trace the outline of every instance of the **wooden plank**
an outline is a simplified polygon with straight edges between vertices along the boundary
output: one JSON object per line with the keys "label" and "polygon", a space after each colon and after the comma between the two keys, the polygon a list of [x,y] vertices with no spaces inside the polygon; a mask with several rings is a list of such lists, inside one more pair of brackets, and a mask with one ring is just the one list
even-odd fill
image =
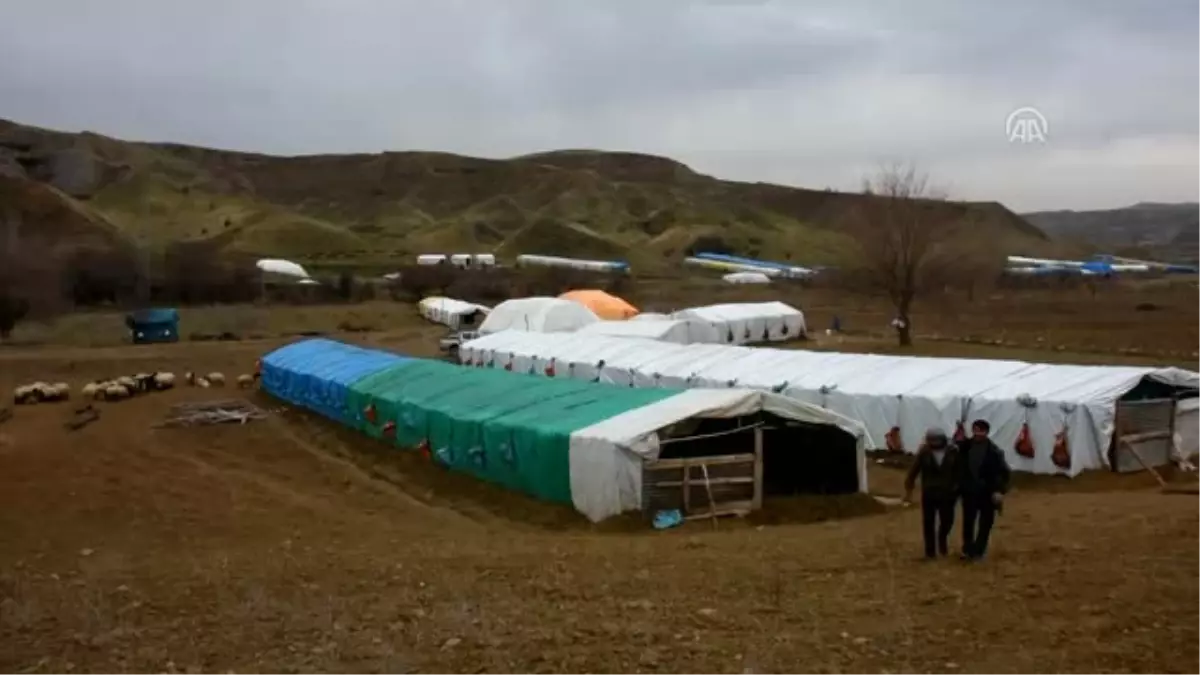
{"label": "wooden plank", "polygon": [[756,427],[754,435],[754,469],[753,478],[754,490],[752,502],[752,508],[759,511],[762,507],[763,489],[763,430]]}
{"label": "wooden plank", "polygon": [[674,469],[701,464],[716,465],[721,465],[743,463],[752,463],[755,459],[755,455],[751,453],[743,453],[739,454],[679,459],[662,459],[647,463],[644,469],[652,471],[662,469]]}
{"label": "wooden plank", "polygon": [[1121,442],[1132,444],[1137,443],[1154,440],[1168,439],[1172,437],[1172,431],[1168,430],[1160,430],[1156,431],[1150,431],[1124,435],[1120,437]]}
{"label": "wooden plank", "polygon": [[[755,483],[755,477],[745,476],[743,477],[727,477],[713,478],[709,479],[709,484],[716,486],[734,484],[751,484]],[[655,488],[665,488],[680,487],[688,485],[685,481],[676,480],[670,480],[666,481],[659,481],[650,483],[650,487]]]}
{"label": "wooden plank", "polygon": [[1146,462],[1138,451],[1128,442],[1123,438],[1121,442],[1125,445],[1127,450],[1131,453],[1144,468],[1152,474],[1159,484],[1162,489],[1167,489],[1168,485],[1166,481]]}
{"label": "wooden plank", "polygon": [[709,504],[713,527],[715,529],[717,528],[717,524],[716,520],[717,516],[717,505],[713,495],[710,479],[707,469],[707,465],[701,463],[700,467],[702,471]]}
{"label": "wooden plank", "polygon": [[690,512],[690,473],[691,464],[683,465],[682,492],[683,510],[685,514]]}
{"label": "wooden plank", "polygon": [[739,516],[745,516],[753,511],[753,504],[751,500],[740,500],[742,501],[728,502],[723,504],[713,512],[707,512],[702,514],[690,515],[685,515],[684,521],[688,521],[702,519],[710,519],[714,517],[730,516],[734,515]]}

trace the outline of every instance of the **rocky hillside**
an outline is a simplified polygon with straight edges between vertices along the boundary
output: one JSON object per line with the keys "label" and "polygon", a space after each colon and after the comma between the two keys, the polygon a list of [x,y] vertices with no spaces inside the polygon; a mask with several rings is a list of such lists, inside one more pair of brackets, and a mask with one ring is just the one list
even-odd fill
{"label": "rocky hillside", "polygon": [[1128,207],[1106,210],[1084,211],[1051,211],[1024,214],[1024,218],[1057,239],[1081,241],[1110,253],[1157,258],[1165,261],[1196,262],[1200,246],[1200,205],[1193,203],[1166,204],[1160,203],[1139,203]]}
{"label": "rocky hillside", "polygon": [[[630,153],[571,150],[494,160],[439,153],[393,152],[374,154],[280,157],[167,144],[126,142],[90,133],[62,133],[0,121],[0,215],[59,242],[119,237],[124,244],[155,248],[180,240],[209,240],[236,251],[330,263],[398,261],[418,252],[493,251],[502,255],[522,252],[666,262],[696,248],[815,264],[835,262],[847,251],[847,238],[838,229],[862,195],[718,180],[667,158]],[[998,252],[1050,253],[1054,246],[1040,230],[996,203],[951,203],[942,205],[971,224],[966,235]],[[53,218],[29,203],[33,193],[73,215],[69,219]],[[94,234],[81,234],[84,221],[96,229]]]}

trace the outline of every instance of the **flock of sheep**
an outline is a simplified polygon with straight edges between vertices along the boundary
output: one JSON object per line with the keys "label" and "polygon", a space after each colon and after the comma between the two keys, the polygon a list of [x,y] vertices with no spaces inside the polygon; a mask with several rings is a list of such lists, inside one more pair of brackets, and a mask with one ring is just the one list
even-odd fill
{"label": "flock of sheep", "polygon": [[[122,376],[111,379],[94,381],[83,385],[80,393],[83,398],[101,401],[119,401],[143,393],[168,390],[175,386],[176,376],[169,372],[149,373],[139,373],[132,376]],[[66,383],[36,382],[16,387],[13,396],[14,403],[20,405],[62,401],[70,398],[70,386]],[[215,371],[202,376],[189,372],[184,374],[184,381],[187,385],[204,388],[225,386],[226,379],[222,373]],[[254,385],[257,375],[242,374],[235,379],[238,388],[249,388]]]}

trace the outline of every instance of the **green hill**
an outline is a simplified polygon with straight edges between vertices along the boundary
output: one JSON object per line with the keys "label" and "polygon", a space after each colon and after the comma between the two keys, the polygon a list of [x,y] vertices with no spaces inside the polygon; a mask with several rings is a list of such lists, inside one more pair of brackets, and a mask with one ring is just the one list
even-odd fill
{"label": "green hill", "polygon": [[[76,225],[54,236],[71,240],[84,236],[79,223],[89,223],[126,243],[156,250],[176,241],[212,241],[230,250],[315,263],[395,263],[421,252],[492,251],[504,255],[531,253],[630,259],[640,263],[663,263],[702,248],[809,264],[836,263],[845,253],[849,242],[838,226],[864,195],[727,181],[700,174],[671,159],[634,153],[568,150],[497,160],[424,152],[279,157],[168,144],[127,142],[88,133],[57,132],[0,121],[0,180],[19,182],[25,188],[0,192],[0,206],[21,210],[32,185],[51,191],[63,207],[78,215]],[[983,240],[998,253],[1051,253],[1055,246],[1044,233],[997,203],[948,203],[938,207],[969,215],[971,239]],[[59,225],[46,222],[47,233]]]}

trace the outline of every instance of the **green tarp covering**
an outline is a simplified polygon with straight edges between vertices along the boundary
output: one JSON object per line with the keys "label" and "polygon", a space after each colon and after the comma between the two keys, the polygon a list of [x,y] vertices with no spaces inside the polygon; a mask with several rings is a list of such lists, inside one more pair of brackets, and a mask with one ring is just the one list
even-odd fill
{"label": "green tarp covering", "polygon": [[[469,368],[436,361],[415,360],[403,362],[363,378],[351,385],[347,400],[350,414],[364,433],[412,449],[426,440],[437,462],[547,501],[571,504],[569,464],[569,440],[571,433],[625,412],[679,394],[678,389],[636,389],[564,379],[516,374],[501,370]],[[393,434],[383,432],[389,421],[395,425]],[[364,412],[373,405],[374,423]]]}

